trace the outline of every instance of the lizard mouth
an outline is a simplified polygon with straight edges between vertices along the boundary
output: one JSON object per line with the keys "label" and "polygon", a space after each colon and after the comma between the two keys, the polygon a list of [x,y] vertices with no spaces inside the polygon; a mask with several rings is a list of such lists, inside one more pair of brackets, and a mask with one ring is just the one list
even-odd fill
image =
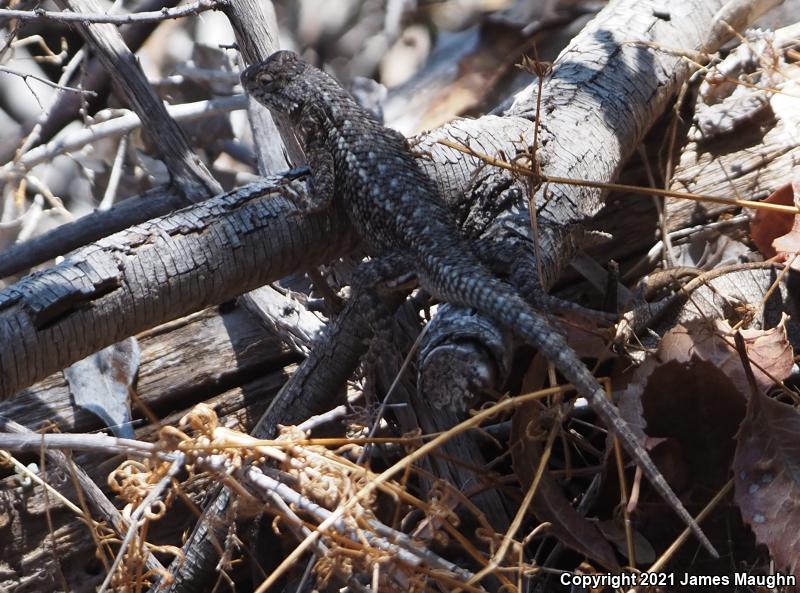
{"label": "lizard mouth", "polygon": [[255,75],[260,65],[258,64],[253,64],[243,70],[240,74],[240,80],[244,88],[249,92],[250,92],[251,85],[255,82]]}
{"label": "lizard mouth", "polygon": [[256,99],[260,103],[275,113],[292,117],[299,114],[301,105],[297,102],[288,98],[279,92],[266,92],[260,85],[256,84],[252,86],[245,84],[245,89],[249,95]]}

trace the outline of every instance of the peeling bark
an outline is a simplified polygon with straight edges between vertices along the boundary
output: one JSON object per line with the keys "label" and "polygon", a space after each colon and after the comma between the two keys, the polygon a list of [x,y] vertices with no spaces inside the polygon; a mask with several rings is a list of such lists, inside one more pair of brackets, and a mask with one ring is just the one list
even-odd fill
{"label": "peeling bark", "polygon": [[[636,0],[625,0],[611,3],[576,36],[555,61],[551,74],[544,81],[540,108],[537,159],[544,175],[613,183],[624,164],[692,71],[693,65],[669,47],[688,52],[714,52],[733,34],[727,24],[740,29],[781,1],[734,2],[687,0],[671,3],[668,9]],[[509,159],[532,146],[535,130],[537,86],[534,82],[516,96],[514,104],[503,117],[487,116],[474,120],[461,120],[448,124],[421,139],[415,148],[424,158],[427,169],[454,210],[472,208],[463,201],[473,194],[467,190],[481,161],[437,142],[451,140],[492,157]],[[544,291],[550,289],[582,243],[585,224],[602,208],[604,193],[598,189],[550,183],[538,188],[533,198],[537,207],[539,234],[536,238],[542,276],[537,279]],[[513,224],[516,233],[502,238],[510,251],[532,254],[536,252],[525,222],[529,214],[518,211],[518,202],[509,210],[497,212],[494,229]],[[510,280],[521,289],[532,284],[528,273],[511,273]],[[528,182],[519,182],[519,191],[530,200]],[[476,335],[485,320],[474,320]],[[482,374],[490,374],[491,368],[485,367]],[[495,232],[490,226],[487,239]]]}
{"label": "peeling bark", "polygon": [[[72,255],[64,264],[27,278],[0,293],[0,397],[6,397],[31,382],[117,340],[177,316],[226,299],[295,270],[330,260],[348,251],[355,242],[341,213],[297,216],[290,195],[301,188],[286,178],[274,178],[265,192],[274,194],[265,199],[239,191],[105,239]],[[665,11],[654,3],[627,0],[611,3],[560,57],[552,75],[545,81],[538,158],[546,174],[612,182],[632,150],[690,72],[682,58],[659,50],[657,46],[712,51],[730,34],[715,18],[723,2],[678,0]],[[455,138],[488,155],[510,157],[532,143],[535,98],[532,85],[503,117],[492,116],[455,122],[421,139],[417,149],[428,154],[426,165],[454,209],[470,209],[468,189],[481,162],[435,143],[438,138]],[[582,241],[582,226],[602,205],[601,191],[550,185],[547,200],[541,188],[535,198],[540,218],[543,286],[550,287]],[[340,357],[343,362],[330,370],[346,375],[358,361],[360,332],[315,354],[319,359]],[[517,232],[525,229],[526,211],[497,214],[513,226],[511,252],[532,253],[531,238]],[[726,19],[739,26],[773,2],[732,2]],[[319,363],[309,364],[286,389],[301,387]],[[193,559],[202,573],[214,568],[206,555]],[[309,412],[311,408],[288,409],[291,418]],[[267,413],[268,423],[287,409]],[[523,198],[528,185],[519,183]],[[511,278],[524,285],[527,277]],[[326,375],[314,375],[315,382]]]}
{"label": "peeling bark", "polygon": [[[689,73],[689,64],[671,52],[662,52],[655,47],[677,47],[705,51],[713,50],[730,35],[715,19],[723,2],[685,1],[670,8],[675,16],[668,22],[640,2],[628,0],[611,4],[562,53],[545,85],[539,157],[546,174],[605,181],[613,180],[625,159]],[[108,319],[131,317],[112,296],[121,294],[118,289],[110,292],[102,306],[80,311],[80,326],[59,323],[48,329],[59,344],[74,340],[83,347],[52,348],[53,339],[30,340],[30,326],[8,319],[8,308],[21,290],[34,301],[33,317],[48,318],[87,302],[69,294],[41,299],[32,295],[37,286],[52,282],[59,287],[84,273],[73,264],[68,273],[64,267],[42,281],[36,275],[1,293],[4,345],[0,351],[0,393],[6,396],[53,371],[128,335],[189,312],[187,307],[164,311],[163,280],[144,273],[127,275],[124,286],[144,298],[158,299],[158,305],[135,306],[136,322],[124,322],[125,331],[107,332]],[[532,120],[535,84],[520,94],[508,115],[456,121],[422,138],[416,148],[427,156],[423,162],[454,209],[462,207],[467,188],[482,162],[436,142],[441,138],[455,140],[486,154],[511,156],[532,142],[534,127]],[[583,224],[601,205],[600,190],[549,185],[546,204],[541,189],[537,195],[541,232],[538,238],[544,289],[551,286],[580,244]],[[311,224],[332,227],[324,232],[307,234],[309,245],[293,247],[324,253],[331,249],[341,256],[344,246],[333,229],[341,229],[343,215],[337,220],[315,215]],[[728,22],[741,23],[774,5],[776,0],[764,0],[754,5],[740,0],[729,5]],[[119,282],[112,267],[86,284],[84,289],[95,295]],[[517,235],[510,249],[533,254],[529,238]],[[24,365],[6,351],[8,342],[16,342],[27,360]],[[101,327],[100,336],[116,336],[113,340],[95,338],[83,328],[74,337],[70,332],[86,327]],[[523,231],[526,213],[514,212],[505,214]],[[323,263],[323,259],[307,258],[296,252],[298,266]],[[267,255],[265,264],[255,257],[250,261],[269,267],[282,255]],[[219,297],[209,294],[206,299],[195,297],[199,309]],[[80,252],[83,258],[98,248],[88,247]],[[235,295],[233,290],[219,292],[223,299]],[[327,245],[312,245],[323,237]],[[281,274],[298,269],[285,266]],[[519,286],[526,278],[512,278]],[[44,367],[43,361],[59,360]],[[263,276],[266,282],[277,277]]]}

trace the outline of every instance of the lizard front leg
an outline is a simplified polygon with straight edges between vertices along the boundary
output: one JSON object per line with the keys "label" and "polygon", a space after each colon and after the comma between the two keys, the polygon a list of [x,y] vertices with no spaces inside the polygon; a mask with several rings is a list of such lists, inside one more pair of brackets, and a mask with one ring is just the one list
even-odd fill
{"label": "lizard front leg", "polygon": [[324,130],[325,122],[324,114],[317,108],[309,104],[304,107],[301,122],[298,128],[306,158],[311,172],[308,184],[308,194],[302,206],[305,213],[314,213],[325,210],[332,206],[335,194],[335,164],[334,157],[326,146],[325,135],[319,131]]}

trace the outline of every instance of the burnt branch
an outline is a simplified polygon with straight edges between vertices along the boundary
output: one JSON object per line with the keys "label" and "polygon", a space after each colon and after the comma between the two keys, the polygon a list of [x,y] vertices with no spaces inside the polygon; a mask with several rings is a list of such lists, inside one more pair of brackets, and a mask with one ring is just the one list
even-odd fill
{"label": "burnt branch", "polygon": [[227,300],[300,269],[329,261],[349,251],[355,242],[345,217],[326,214],[299,215],[293,201],[305,188],[295,180],[299,172],[291,172],[245,186],[204,203],[137,226],[80,249],[57,266],[25,278],[0,292],[0,397],[5,398],[24,387],[108,345],[169,320]]}

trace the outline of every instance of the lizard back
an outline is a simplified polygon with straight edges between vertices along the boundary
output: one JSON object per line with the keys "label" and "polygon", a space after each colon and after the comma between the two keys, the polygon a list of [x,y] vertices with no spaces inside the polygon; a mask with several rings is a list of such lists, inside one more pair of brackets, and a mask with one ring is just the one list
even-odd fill
{"label": "lizard back", "polygon": [[247,92],[268,107],[290,117],[301,140],[312,171],[311,192],[329,203],[335,195],[339,196],[356,230],[376,254],[390,253],[401,261],[406,269],[397,270],[398,275],[413,270],[424,288],[440,299],[479,310],[544,355],[591,405],[598,415],[619,439],[659,492],[690,528],[711,554],[716,556],[716,551],[670,487],[630,428],[607,398],[605,391],[560,334],[552,329],[547,320],[524,300],[511,285],[499,279],[480,262],[465,239],[460,234],[450,212],[441,200],[432,181],[418,167],[403,135],[382,125],[327,74],[302,62],[294,53],[281,51],[274,54],[264,62],[250,67],[241,76]]}

